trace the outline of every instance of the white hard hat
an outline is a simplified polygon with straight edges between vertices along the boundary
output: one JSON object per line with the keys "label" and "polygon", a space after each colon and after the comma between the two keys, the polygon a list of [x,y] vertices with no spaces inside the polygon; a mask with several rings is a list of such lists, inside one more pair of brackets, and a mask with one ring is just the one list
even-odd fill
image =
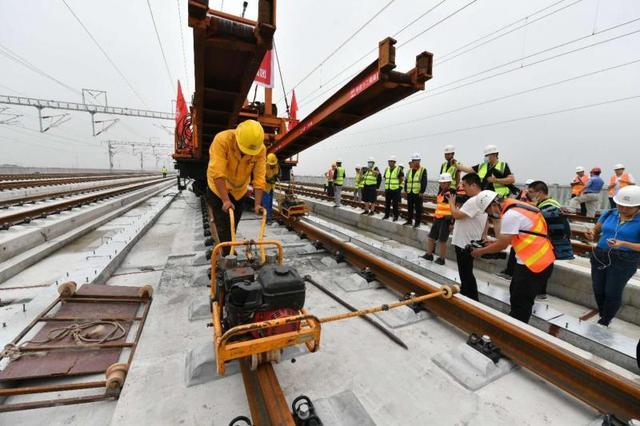
{"label": "white hard hat", "polygon": [[375,161],[374,157],[369,157],[368,161],[371,162],[375,162]]}
{"label": "white hard hat", "polygon": [[484,212],[488,207],[496,198],[498,195],[496,192],[488,190],[483,190],[477,195],[478,199],[479,206],[481,211]]}
{"label": "white hard hat", "polygon": [[452,177],[450,173],[445,172],[445,173],[440,174],[440,176],[438,182],[442,183],[445,182],[450,182],[452,181]]}
{"label": "white hard hat", "polygon": [[342,163],[343,162],[341,158],[340,158],[336,160],[336,163]]}
{"label": "white hard hat", "polygon": [[397,159],[395,155],[391,155],[388,159],[388,161],[395,161],[393,162],[397,161]]}
{"label": "white hard hat", "polygon": [[411,155],[411,159],[412,161],[415,160],[421,160],[421,155],[418,153],[414,153]]}
{"label": "white hard hat", "polygon": [[636,207],[640,206],[640,186],[635,185],[632,185],[621,188],[613,198],[614,202],[618,205],[626,207]]}
{"label": "white hard hat", "polygon": [[623,164],[619,163],[614,166],[614,170],[624,169],[626,167]]}
{"label": "white hard hat", "polygon": [[576,172],[584,172],[585,170],[582,166],[578,166],[577,168],[576,166]]}
{"label": "white hard hat", "polygon": [[527,179],[525,182],[526,185],[529,185],[535,181],[532,179]]}
{"label": "white hard hat", "polygon": [[444,154],[455,153],[455,147],[452,145],[446,145],[444,148]]}
{"label": "white hard hat", "polygon": [[359,164],[356,164],[355,169],[359,169],[363,167]]}
{"label": "white hard hat", "polygon": [[487,145],[484,149],[484,155],[497,154],[499,153],[497,146],[493,145]]}

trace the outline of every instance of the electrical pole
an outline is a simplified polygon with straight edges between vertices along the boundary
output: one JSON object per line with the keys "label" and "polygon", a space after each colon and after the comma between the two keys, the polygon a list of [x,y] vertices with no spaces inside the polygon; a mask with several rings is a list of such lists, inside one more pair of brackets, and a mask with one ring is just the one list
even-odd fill
{"label": "electrical pole", "polygon": [[114,166],[113,161],[114,153],[112,143],[112,141],[107,141],[108,149],[109,169],[111,171],[113,171]]}
{"label": "electrical pole", "polygon": [[140,170],[143,171],[143,152],[141,149],[140,154]]}

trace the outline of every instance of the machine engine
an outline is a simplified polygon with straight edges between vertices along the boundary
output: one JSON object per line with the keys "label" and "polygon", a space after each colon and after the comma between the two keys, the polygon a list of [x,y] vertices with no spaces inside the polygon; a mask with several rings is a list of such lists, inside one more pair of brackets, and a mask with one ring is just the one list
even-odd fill
{"label": "machine engine", "polygon": [[[256,271],[250,267],[238,267],[226,270],[223,274],[223,280],[225,298],[224,309],[224,323],[226,328],[288,316],[297,315],[304,305],[305,297],[305,284],[296,269],[290,266],[269,264]],[[253,337],[262,337],[292,331],[299,330],[299,323],[285,325],[261,330],[254,333]]]}

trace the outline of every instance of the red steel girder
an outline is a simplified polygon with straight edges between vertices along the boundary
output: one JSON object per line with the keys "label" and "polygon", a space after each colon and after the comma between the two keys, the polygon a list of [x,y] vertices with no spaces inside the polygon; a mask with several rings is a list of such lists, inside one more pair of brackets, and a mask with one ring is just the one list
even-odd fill
{"label": "red steel girder", "polygon": [[407,73],[394,71],[395,65],[395,40],[389,37],[379,43],[379,58],[367,67],[275,143],[269,147],[268,152],[277,154],[281,159],[289,158],[325,139],[424,88],[424,83],[432,77],[433,54],[429,52],[422,52],[416,58],[416,67]]}

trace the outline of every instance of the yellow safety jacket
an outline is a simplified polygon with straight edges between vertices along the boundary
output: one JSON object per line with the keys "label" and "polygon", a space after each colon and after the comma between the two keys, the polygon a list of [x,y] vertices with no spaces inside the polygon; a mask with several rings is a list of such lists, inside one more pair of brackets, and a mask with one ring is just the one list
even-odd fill
{"label": "yellow safety jacket", "polygon": [[[503,197],[506,197],[511,193],[508,187],[497,182],[493,184],[494,191],[499,195]],[[478,169],[478,176],[483,182],[489,170],[489,163],[484,162],[480,165]],[[507,164],[499,160],[493,168],[501,173],[503,173],[506,165]]]}
{"label": "yellow safety jacket", "polygon": [[444,173],[448,173],[451,175],[452,179],[451,187],[456,188],[458,184],[456,174],[457,176],[457,166],[453,164],[449,165],[447,161],[446,161],[441,164],[440,174]]}
{"label": "yellow safety jacket", "polygon": [[368,168],[364,175],[364,186],[369,186],[373,185],[377,186],[377,176],[373,169],[373,166],[372,168]]}
{"label": "yellow safety jacket", "polygon": [[422,166],[417,170],[410,169],[406,177],[407,186],[406,193],[420,194],[422,176],[425,170]]}
{"label": "yellow safety jacket", "polygon": [[267,165],[266,167],[265,178],[266,182],[265,187],[265,192],[271,192],[274,188],[278,178],[279,170],[279,166],[276,164],[275,166],[271,166]]}
{"label": "yellow safety jacket", "polygon": [[398,175],[399,175],[400,167],[396,165],[393,169],[387,168],[384,175],[385,189],[392,190],[396,190],[400,188],[400,181]]}
{"label": "yellow safety jacket", "polygon": [[210,157],[207,170],[207,177],[208,185],[212,192],[220,197],[215,185],[215,179],[224,178],[228,192],[234,199],[238,200],[246,194],[248,186],[253,175],[253,188],[262,190],[265,188],[266,150],[264,146],[258,154],[254,156],[242,154],[237,145],[235,137],[235,129],[220,132],[214,138],[209,150]]}
{"label": "yellow safety jacket", "polygon": [[345,171],[344,167],[340,166],[336,168],[336,169],[334,177],[334,184],[337,185],[343,185],[345,175]]}
{"label": "yellow safety jacket", "polygon": [[364,187],[364,177],[361,172],[357,172],[355,178],[355,187],[356,189],[360,189]]}

